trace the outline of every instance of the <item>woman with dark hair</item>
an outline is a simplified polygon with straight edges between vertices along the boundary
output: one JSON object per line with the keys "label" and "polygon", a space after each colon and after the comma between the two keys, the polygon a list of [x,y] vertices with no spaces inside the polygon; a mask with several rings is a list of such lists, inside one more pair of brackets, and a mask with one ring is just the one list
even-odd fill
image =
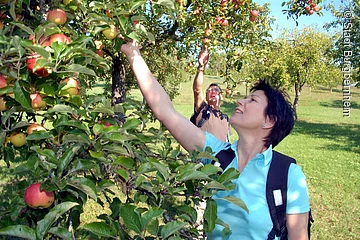
{"label": "woman with dark hair", "polygon": [[[272,88],[265,81],[260,81],[253,87],[250,95],[244,99],[238,100],[233,114],[230,119],[230,123],[238,135],[238,140],[230,145],[218,139],[211,134],[200,129],[175,110],[169,96],[151,73],[141,55],[137,42],[133,41],[121,46],[121,51],[126,55],[137,80],[140,89],[148,104],[158,119],[187,151],[194,151],[199,147],[204,149],[209,146],[215,154],[226,148],[232,148],[236,155],[227,168],[233,167],[241,173],[238,179],[234,181],[236,188],[230,191],[219,192],[213,199],[229,195],[241,198],[249,209],[249,213],[238,207],[226,201],[217,200],[217,215],[230,226],[231,232],[226,239],[240,240],[254,239],[265,240],[273,226],[266,199],[266,181],[273,152],[272,148],[291,132],[294,122],[291,104],[287,101],[282,93]],[[286,210],[286,225],[288,233],[288,239],[304,240],[308,239],[307,227],[310,210],[306,179],[300,167],[295,164],[291,164],[288,174],[288,184]],[[216,225],[215,230],[208,235],[208,239],[222,239],[222,226]]]}

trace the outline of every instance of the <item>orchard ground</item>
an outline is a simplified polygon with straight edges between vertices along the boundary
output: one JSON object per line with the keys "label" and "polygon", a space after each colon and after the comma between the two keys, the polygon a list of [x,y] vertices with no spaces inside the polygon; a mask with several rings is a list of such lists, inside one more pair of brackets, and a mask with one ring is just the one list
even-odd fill
{"label": "orchard ground", "polygon": [[[275,149],[297,159],[298,164],[302,167],[307,177],[312,210],[315,222],[312,228],[311,239],[357,239],[360,234],[360,146],[360,89],[351,88],[351,106],[349,118],[343,117],[342,98],[343,100],[341,85],[331,91],[321,86],[312,89],[305,87],[300,98],[298,109],[298,118],[293,131],[285,140],[278,145]],[[175,108],[185,116],[190,118],[193,109],[192,82],[190,81],[182,84],[179,96],[174,99]],[[245,85],[240,85],[234,92],[232,97],[225,98],[221,109],[230,116],[235,106],[236,99],[244,97],[246,90]],[[89,201],[82,216],[82,223],[89,222],[108,209],[103,209],[93,202]],[[2,160],[0,166],[0,193],[4,187],[11,187],[11,173]],[[220,79],[207,75],[205,86],[211,82],[222,83]],[[134,90],[128,96],[129,98],[142,99],[139,91]],[[234,131],[231,137],[232,142],[236,140],[236,135]],[[102,91],[100,86],[96,91]],[[221,87],[225,90],[225,86]]]}

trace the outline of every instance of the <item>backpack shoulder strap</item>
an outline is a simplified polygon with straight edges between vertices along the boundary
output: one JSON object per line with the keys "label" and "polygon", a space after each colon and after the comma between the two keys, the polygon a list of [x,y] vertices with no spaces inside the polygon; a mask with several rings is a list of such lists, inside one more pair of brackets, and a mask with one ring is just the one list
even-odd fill
{"label": "backpack shoulder strap", "polygon": [[273,239],[277,236],[277,237],[286,235],[286,214],[287,192],[287,186],[288,170],[291,163],[296,163],[295,159],[289,157],[285,155],[275,151],[273,151],[272,161],[271,162],[267,178],[266,191],[266,196],[271,217],[273,223],[273,227],[271,231],[268,236],[268,240]]}
{"label": "backpack shoulder strap", "polygon": [[232,162],[235,156],[235,153],[230,146],[230,143],[229,146],[227,149],[224,149],[217,153],[216,156],[217,157],[219,162],[217,162],[214,160],[213,159],[212,164],[216,166],[220,166],[224,171],[228,165]]}

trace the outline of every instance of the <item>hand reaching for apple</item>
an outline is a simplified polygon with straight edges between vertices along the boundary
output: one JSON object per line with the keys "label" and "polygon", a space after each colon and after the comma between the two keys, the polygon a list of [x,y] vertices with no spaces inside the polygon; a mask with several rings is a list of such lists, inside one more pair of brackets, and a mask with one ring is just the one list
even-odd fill
{"label": "hand reaching for apple", "polygon": [[208,62],[209,58],[209,52],[207,50],[206,46],[203,46],[199,54],[198,59],[198,68],[201,68],[203,71],[205,67]]}
{"label": "hand reaching for apple", "polygon": [[138,42],[134,40],[131,40],[126,43],[122,45],[120,50],[126,55],[129,61],[134,57],[136,56],[140,56],[140,48]]}

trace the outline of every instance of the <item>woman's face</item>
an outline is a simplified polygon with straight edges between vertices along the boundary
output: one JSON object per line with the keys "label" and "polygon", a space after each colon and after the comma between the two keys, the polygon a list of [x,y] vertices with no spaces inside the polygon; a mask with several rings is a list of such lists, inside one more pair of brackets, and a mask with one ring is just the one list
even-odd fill
{"label": "woman's face", "polygon": [[221,99],[221,91],[219,87],[215,86],[212,86],[208,88],[206,92],[206,101],[210,104],[219,104],[219,103]]}
{"label": "woman's face", "polygon": [[268,101],[264,91],[260,90],[255,91],[245,98],[237,101],[237,106],[233,114],[230,119],[230,124],[236,129],[261,129],[266,119],[265,114],[265,110],[268,104]]}

